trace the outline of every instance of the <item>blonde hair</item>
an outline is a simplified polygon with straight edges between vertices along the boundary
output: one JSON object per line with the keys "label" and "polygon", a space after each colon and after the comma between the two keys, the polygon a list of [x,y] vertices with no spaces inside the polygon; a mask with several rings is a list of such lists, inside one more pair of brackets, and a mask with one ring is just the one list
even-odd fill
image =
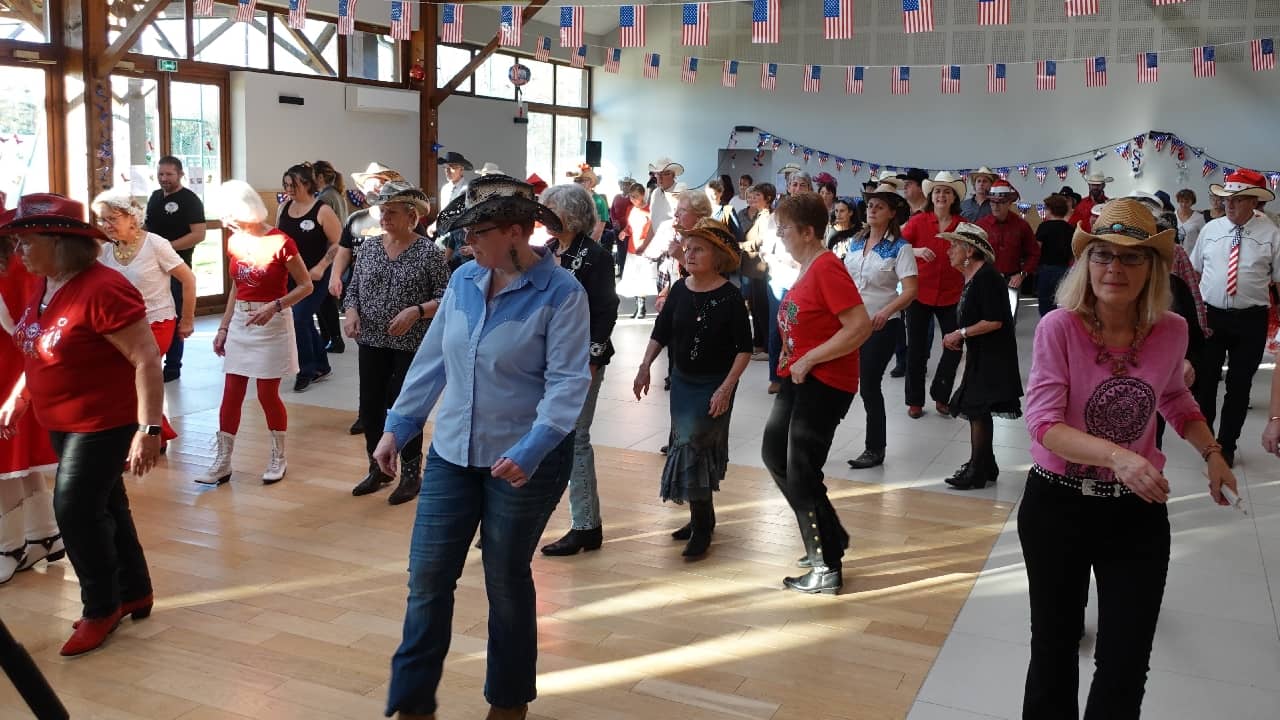
{"label": "blonde hair", "polygon": [[246,182],[239,180],[227,180],[219,186],[217,196],[217,205],[220,209],[220,217],[227,218],[240,223],[262,223],[266,221],[267,213],[264,203],[256,191]]}
{"label": "blonde hair", "polygon": [[[1151,249],[1143,248],[1151,259],[1148,279],[1137,299],[1138,320],[1140,328],[1151,329],[1169,308],[1171,303],[1170,278],[1170,263]],[[1055,297],[1058,306],[1074,313],[1092,323],[1096,299],[1090,279],[1088,254],[1095,247],[1101,245],[1103,241],[1094,241],[1087,246],[1059,285]]]}
{"label": "blonde hair", "polygon": [[113,187],[98,194],[91,203],[91,210],[101,218],[108,208],[133,217],[141,228],[145,218],[145,210],[126,188]]}

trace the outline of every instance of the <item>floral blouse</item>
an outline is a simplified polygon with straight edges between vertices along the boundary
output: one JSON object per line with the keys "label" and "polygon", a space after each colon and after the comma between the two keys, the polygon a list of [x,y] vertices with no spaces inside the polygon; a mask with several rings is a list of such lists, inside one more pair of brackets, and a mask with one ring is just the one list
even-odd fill
{"label": "floral blouse", "polygon": [[418,349],[430,324],[430,319],[419,320],[405,335],[393,336],[387,331],[393,319],[405,308],[442,298],[449,280],[449,272],[443,251],[428,239],[420,236],[394,260],[388,256],[385,247],[385,236],[366,240],[356,255],[343,309],[356,309],[360,322],[359,344],[367,346],[414,352]]}

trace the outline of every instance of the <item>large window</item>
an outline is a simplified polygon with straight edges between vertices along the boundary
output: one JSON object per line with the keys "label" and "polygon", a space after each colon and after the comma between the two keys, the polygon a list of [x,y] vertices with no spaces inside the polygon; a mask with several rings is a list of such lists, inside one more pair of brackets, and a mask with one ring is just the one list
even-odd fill
{"label": "large window", "polygon": [[[470,62],[473,56],[471,51],[467,49],[444,45],[437,45],[437,87],[443,87]],[[470,76],[459,86],[458,91],[468,93],[472,92],[473,88],[472,76]]]}
{"label": "large window", "polygon": [[[175,0],[167,5],[154,20],[144,28],[130,50],[136,53],[169,58],[186,58],[187,46],[186,3],[180,0]],[[109,38],[112,43],[127,24],[133,20],[132,16],[126,17],[122,14],[134,12],[144,6],[121,3],[116,6],[123,16],[111,18],[114,28],[109,32]]]}
{"label": "large window", "polygon": [[290,28],[285,14],[274,14],[273,27],[275,41],[273,70],[283,72],[330,77],[337,77],[338,59],[338,38],[334,23],[307,18],[303,29]]}
{"label": "large window", "polygon": [[214,4],[213,17],[193,17],[194,60],[255,69],[269,69],[267,33],[267,12],[256,10],[252,22],[235,22],[236,7],[232,5]]}
{"label": "large window", "polygon": [[42,69],[0,66],[0,141],[0,192],[7,194],[9,206],[14,206],[19,196],[26,193],[50,191],[49,154],[46,113],[46,73]]}
{"label": "large window", "polygon": [[475,72],[475,95],[506,99],[514,99],[515,89],[508,77],[508,73],[515,60],[513,56],[493,52]]}
{"label": "large window", "polygon": [[9,40],[38,43],[47,42],[49,33],[48,3],[28,0],[0,0],[0,40]]}
{"label": "large window", "polygon": [[347,73],[348,77],[389,82],[399,82],[401,78],[401,44],[387,36],[357,30],[347,38]]}

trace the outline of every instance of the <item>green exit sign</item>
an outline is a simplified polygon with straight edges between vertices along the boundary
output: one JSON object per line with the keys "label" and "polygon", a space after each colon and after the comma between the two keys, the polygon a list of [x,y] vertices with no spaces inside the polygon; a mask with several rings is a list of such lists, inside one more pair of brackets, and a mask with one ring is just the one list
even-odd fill
{"label": "green exit sign", "polygon": [[173,59],[157,59],[157,70],[164,72],[178,72],[178,61]]}

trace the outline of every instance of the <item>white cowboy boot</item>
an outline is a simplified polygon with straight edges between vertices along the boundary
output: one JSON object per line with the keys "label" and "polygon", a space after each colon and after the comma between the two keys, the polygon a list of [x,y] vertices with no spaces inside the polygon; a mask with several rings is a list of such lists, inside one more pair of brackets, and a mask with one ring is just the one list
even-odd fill
{"label": "white cowboy boot", "polygon": [[195,481],[202,484],[219,485],[228,482],[232,474],[232,465],[231,461],[235,442],[235,435],[221,431],[216,434],[215,443],[216,454],[213,463],[203,476],[197,477]]}
{"label": "white cowboy boot", "polygon": [[25,499],[22,506],[25,519],[25,557],[18,568],[19,571],[28,570],[41,560],[52,562],[62,559],[65,555],[64,544],[54,515],[53,500],[53,493],[45,490],[33,494]]}
{"label": "white cowboy boot", "polygon": [[13,576],[22,563],[25,553],[23,504],[21,503],[12,509],[0,515],[0,584],[8,582]]}
{"label": "white cowboy boot", "polygon": [[270,431],[271,441],[270,457],[262,478],[263,484],[273,484],[280,481],[284,476],[287,470],[287,463],[285,455],[285,441],[286,435],[285,431]]}

